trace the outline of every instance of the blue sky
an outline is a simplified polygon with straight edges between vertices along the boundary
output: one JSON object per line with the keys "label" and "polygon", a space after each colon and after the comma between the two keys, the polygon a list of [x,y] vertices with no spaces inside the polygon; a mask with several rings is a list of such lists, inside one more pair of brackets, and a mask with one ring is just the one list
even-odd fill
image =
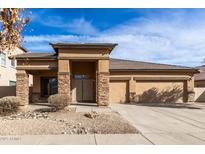
{"label": "blue sky", "polygon": [[51,52],[54,50],[49,46],[49,42],[99,42],[116,43],[120,44],[113,50],[111,57],[135,60],[163,63],[191,66],[196,66],[201,65],[203,60],[205,57],[205,9],[30,9],[32,16],[31,22],[27,25],[25,31],[23,32],[25,43],[24,41],[24,46],[32,52]]}

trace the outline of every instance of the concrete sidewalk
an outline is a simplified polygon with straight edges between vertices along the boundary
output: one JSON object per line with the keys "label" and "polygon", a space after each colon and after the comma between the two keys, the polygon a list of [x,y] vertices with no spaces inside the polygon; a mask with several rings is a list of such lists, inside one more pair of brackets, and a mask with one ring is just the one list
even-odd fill
{"label": "concrete sidewalk", "polygon": [[108,135],[94,134],[92,135],[35,135],[15,136],[0,136],[0,145],[138,145],[146,145],[153,144],[150,142],[140,134],[110,134]]}

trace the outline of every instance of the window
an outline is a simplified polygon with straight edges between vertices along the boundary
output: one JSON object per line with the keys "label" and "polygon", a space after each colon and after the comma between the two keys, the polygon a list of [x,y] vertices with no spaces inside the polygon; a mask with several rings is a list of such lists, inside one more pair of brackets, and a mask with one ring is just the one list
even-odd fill
{"label": "window", "polygon": [[74,75],[74,78],[77,79],[89,79],[91,77],[88,75]]}
{"label": "window", "polygon": [[4,52],[0,53],[0,57],[1,63],[2,66],[6,66],[6,53],[2,53]]}
{"label": "window", "polygon": [[11,62],[11,66],[14,67],[15,67],[15,59],[12,59]]}
{"label": "window", "polygon": [[9,81],[9,86],[16,86],[16,81]]}

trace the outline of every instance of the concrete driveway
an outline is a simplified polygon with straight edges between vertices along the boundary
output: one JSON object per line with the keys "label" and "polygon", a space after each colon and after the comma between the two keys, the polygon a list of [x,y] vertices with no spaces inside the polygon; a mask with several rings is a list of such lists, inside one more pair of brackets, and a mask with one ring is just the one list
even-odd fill
{"label": "concrete driveway", "polygon": [[205,104],[198,104],[187,107],[165,107],[145,106],[127,105],[121,104],[123,105],[112,105],[111,108],[116,111],[120,113],[136,127],[141,133],[141,135],[153,144],[205,144]]}

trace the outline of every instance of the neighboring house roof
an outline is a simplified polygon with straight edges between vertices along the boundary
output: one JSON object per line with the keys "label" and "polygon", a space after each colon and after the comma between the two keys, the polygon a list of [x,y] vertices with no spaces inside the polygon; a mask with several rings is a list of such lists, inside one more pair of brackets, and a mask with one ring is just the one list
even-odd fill
{"label": "neighboring house roof", "polygon": [[[113,71],[156,71],[168,71],[166,70],[173,71],[177,70],[181,71],[185,71],[198,72],[197,69],[194,68],[181,66],[164,64],[155,63],[138,61],[129,60],[117,59],[110,58],[110,70]],[[26,53],[15,56],[17,60],[18,59],[55,59],[57,58],[56,53],[51,53],[33,52],[31,53]]]}
{"label": "neighboring house roof", "polygon": [[155,70],[159,71],[162,70],[181,70],[192,71],[197,72],[197,69],[189,67],[179,66],[175,65],[163,64],[147,62],[137,61],[131,60],[115,59],[110,59],[110,69],[113,70],[130,71],[134,70],[137,71],[143,71],[148,70],[146,71]]}
{"label": "neighboring house roof", "polygon": [[200,73],[196,74],[194,74],[194,77],[195,81],[200,81],[205,80],[205,66],[201,65],[203,66],[199,66],[195,68],[198,69]]}
{"label": "neighboring house roof", "polygon": [[29,52],[26,48],[22,46],[17,46],[26,53]]}
{"label": "neighboring house roof", "polygon": [[194,74],[194,77],[195,81],[200,81],[205,80],[205,72],[202,72],[198,74]]}

